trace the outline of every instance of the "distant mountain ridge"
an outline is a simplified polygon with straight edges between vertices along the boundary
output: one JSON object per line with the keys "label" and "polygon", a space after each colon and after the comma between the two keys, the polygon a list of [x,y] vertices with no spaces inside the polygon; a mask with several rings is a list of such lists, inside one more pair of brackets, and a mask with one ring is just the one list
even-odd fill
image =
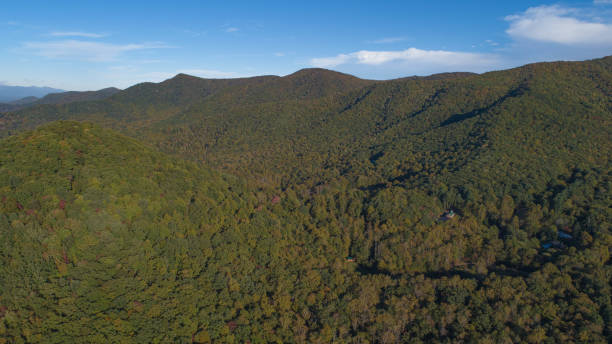
{"label": "distant mountain ridge", "polygon": [[24,105],[32,103],[40,99],[34,96],[29,96],[24,98],[23,98],[6,103],[4,104],[15,105]]}
{"label": "distant mountain ridge", "polygon": [[38,104],[63,104],[80,101],[88,101],[101,100],[111,96],[121,91],[120,89],[114,87],[110,87],[95,91],[71,91],[59,93],[52,93],[47,95],[34,103]]}
{"label": "distant mountain ridge", "polygon": [[0,85],[0,102],[9,102],[21,99],[27,97],[35,97],[39,98],[51,93],[66,92],[63,90],[54,88],[46,87],[41,87],[31,86],[27,87],[23,86],[18,86]]}
{"label": "distant mountain ridge", "polygon": [[[6,112],[17,111],[35,105],[59,105],[78,102],[102,100],[116,95],[113,100],[119,103],[158,105],[166,106],[173,104],[180,106],[200,102],[209,96],[219,93],[229,92],[241,94],[242,101],[256,102],[260,100],[271,101],[280,97],[287,99],[312,99],[333,94],[337,94],[378,83],[392,81],[388,80],[383,81],[362,79],[348,74],[320,68],[305,68],[285,76],[267,75],[241,78],[219,79],[207,79],[180,73],[169,79],[158,83],[148,82],[140,83],[123,90],[112,87],[96,91],[71,91],[50,93],[41,98],[31,96],[7,102],[0,102],[0,112]],[[454,73],[441,73],[428,76],[413,76],[394,80],[438,80],[464,78],[478,74],[472,73],[458,72]]]}
{"label": "distant mountain ridge", "polygon": [[[600,136],[609,118],[600,114],[606,111],[612,56],[591,61],[538,63],[512,69],[481,74],[465,73],[445,73],[424,77],[410,77],[385,81],[365,80],[346,74],[318,68],[304,69],[283,77],[270,76],[230,79],[207,79],[181,74],[159,83],[142,83],[118,92],[103,100],[76,102],[57,105],[43,104],[0,116],[0,136],[57,120],[93,121],[154,144],[165,152],[182,155],[190,159],[203,160],[234,173],[268,173],[272,171],[287,178],[300,179],[307,174],[300,165],[291,166],[286,163],[304,155],[317,154],[330,162],[318,161],[315,171],[324,166],[348,173],[349,169],[359,174],[355,160],[376,165],[387,159],[402,161],[405,147],[422,151],[434,150],[433,141],[445,142],[461,153],[438,152],[469,167],[470,160],[491,149],[477,140],[492,140],[492,133],[505,130],[502,123],[515,121],[519,113],[527,118],[512,125],[517,134],[535,130],[532,126],[524,126],[529,121],[542,121],[542,127],[550,127],[554,121],[562,120],[565,128],[577,129],[588,125],[592,135]],[[571,137],[553,136],[540,151],[546,151],[556,146],[565,146]],[[509,131],[495,143],[501,145],[511,139]],[[578,115],[591,116],[593,120],[583,121]],[[547,109],[546,115],[539,115],[535,109]],[[343,159],[353,162],[344,167]],[[579,93],[589,101],[577,99]],[[517,155],[517,163],[526,163]],[[599,126],[589,127],[599,120]],[[541,155],[541,159],[549,159],[548,155]]]}
{"label": "distant mountain ridge", "polygon": [[0,112],[16,111],[31,106],[45,104],[57,104],[57,105],[75,102],[88,101],[102,100],[115,94],[121,91],[120,89],[112,87],[107,88],[96,91],[72,91],[48,94],[41,98],[33,97],[33,96],[24,98],[6,103],[0,103]]}

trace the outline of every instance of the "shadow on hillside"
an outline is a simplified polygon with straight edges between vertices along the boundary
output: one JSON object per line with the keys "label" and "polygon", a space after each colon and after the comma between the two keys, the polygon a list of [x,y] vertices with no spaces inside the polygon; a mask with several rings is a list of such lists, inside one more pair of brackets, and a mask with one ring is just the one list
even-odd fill
{"label": "shadow on hillside", "polygon": [[501,104],[508,99],[518,97],[524,94],[529,89],[525,81],[517,87],[511,90],[506,94],[491,104],[487,106],[470,111],[465,113],[452,115],[438,126],[441,128],[470,118],[478,116]]}

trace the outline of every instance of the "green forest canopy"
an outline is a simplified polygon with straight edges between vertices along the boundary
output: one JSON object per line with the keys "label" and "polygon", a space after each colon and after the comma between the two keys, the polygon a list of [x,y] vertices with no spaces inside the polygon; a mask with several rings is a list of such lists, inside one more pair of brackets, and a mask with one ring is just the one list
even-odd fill
{"label": "green forest canopy", "polygon": [[[480,75],[456,74],[373,82],[325,70],[304,70],[289,76],[223,80],[207,80],[181,75],[159,84],[141,84],[99,101],[37,106],[1,115],[0,168],[0,342],[306,342],[310,343],[483,342],[610,342],[612,313],[610,285],[611,207],[610,153],[612,108],[612,57],[587,62],[538,64]],[[458,214],[451,218],[444,216],[449,209]]]}

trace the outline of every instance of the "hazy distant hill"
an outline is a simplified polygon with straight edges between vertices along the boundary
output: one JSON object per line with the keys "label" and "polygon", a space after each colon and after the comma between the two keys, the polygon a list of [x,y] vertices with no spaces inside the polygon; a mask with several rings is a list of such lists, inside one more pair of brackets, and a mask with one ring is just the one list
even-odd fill
{"label": "hazy distant hill", "polygon": [[16,86],[0,85],[0,102],[6,103],[27,97],[35,97],[40,98],[50,93],[65,92],[62,90],[53,88],[45,87],[41,87],[29,86],[31,87]]}
{"label": "hazy distant hill", "polygon": [[7,103],[0,103],[0,112],[5,112],[14,111],[31,106],[45,104],[64,104],[74,102],[88,101],[101,100],[107,98],[121,90],[119,89],[111,87],[95,91],[73,91],[57,93],[51,93],[41,98],[31,97],[27,97]]}
{"label": "hazy distant hill", "polygon": [[270,76],[236,79],[202,79],[182,74],[163,82],[139,84],[100,100],[38,105],[0,115],[0,179],[0,338],[8,342],[237,342],[266,343],[585,342],[612,342],[612,210],[612,56],[592,61],[541,63],[486,74],[449,73],[384,81],[364,80],[328,70],[306,69],[284,77]]}
{"label": "hazy distant hill", "polygon": [[27,97],[16,100],[11,101],[7,103],[3,103],[6,105],[16,105],[14,106],[29,104],[39,100],[39,98],[32,96],[28,96],[30,97]]}
{"label": "hazy distant hill", "polygon": [[112,87],[94,91],[73,91],[58,93],[51,93],[40,99],[35,102],[36,105],[41,104],[64,104],[74,102],[88,101],[101,100],[109,97],[121,91],[122,90]]}

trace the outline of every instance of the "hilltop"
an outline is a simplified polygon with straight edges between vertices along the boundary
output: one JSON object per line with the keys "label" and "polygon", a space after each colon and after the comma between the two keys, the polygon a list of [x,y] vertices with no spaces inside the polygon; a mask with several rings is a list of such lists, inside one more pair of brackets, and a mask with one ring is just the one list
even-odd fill
{"label": "hilltop", "polygon": [[[76,334],[85,341],[96,342],[129,338],[141,342],[187,340],[202,326],[190,309],[173,304],[173,297],[158,299],[159,293],[171,292],[187,297],[193,287],[206,288],[215,278],[227,278],[221,267],[229,263],[223,255],[228,251],[249,249],[230,239],[246,234],[246,226],[238,224],[252,216],[255,198],[247,193],[238,181],[151,150],[135,140],[92,125],[73,122],[57,122],[0,142],[0,244],[2,248],[0,283],[0,340],[35,342],[66,342]],[[174,322],[175,311],[195,319],[185,328],[177,322],[175,330],[166,329],[167,321]],[[266,236],[265,232],[258,234],[251,225],[250,235],[254,240]],[[166,314],[151,322],[152,311]],[[209,302],[205,297],[197,302],[203,305]],[[33,317],[40,319],[32,324],[29,320]]]}

